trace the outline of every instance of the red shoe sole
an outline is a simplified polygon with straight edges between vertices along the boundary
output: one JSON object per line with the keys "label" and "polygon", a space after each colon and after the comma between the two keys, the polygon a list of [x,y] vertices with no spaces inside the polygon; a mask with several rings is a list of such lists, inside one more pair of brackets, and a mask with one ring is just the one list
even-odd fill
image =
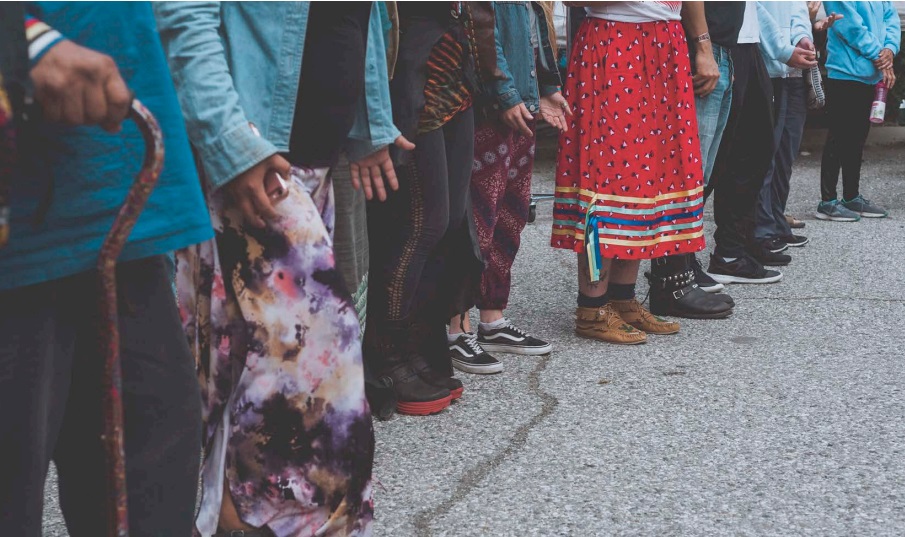
{"label": "red shoe sole", "polygon": [[397,413],[408,415],[424,416],[438,413],[450,406],[451,400],[451,396],[433,401],[421,402],[405,402],[401,401],[397,402]]}
{"label": "red shoe sole", "polygon": [[451,401],[454,401],[462,397],[464,390],[464,385],[463,387],[453,390],[450,391],[451,399]]}

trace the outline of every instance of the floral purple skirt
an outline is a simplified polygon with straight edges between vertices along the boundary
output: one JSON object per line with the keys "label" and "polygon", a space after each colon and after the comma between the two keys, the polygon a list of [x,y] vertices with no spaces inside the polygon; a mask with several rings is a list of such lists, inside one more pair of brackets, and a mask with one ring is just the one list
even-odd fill
{"label": "floral purple skirt", "polygon": [[372,517],[371,478],[374,442],[370,412],[365,398],[358,316],[335,268],[332,239],[335,200],[325,170],[292,169],[290,195],[275,207],[280,217],[261,230],[243,226],[238,210],[225,202],[219,191],[208,198],[216,239],[177,252],[177,286],[184,327],[198,365],[203,400],[205,424],[202,506],[195,524],[199,534],[206,537],[216,532],[225,480],[242,521],[256,527],[266,526],[279,537],[318,535],[370,535]]}

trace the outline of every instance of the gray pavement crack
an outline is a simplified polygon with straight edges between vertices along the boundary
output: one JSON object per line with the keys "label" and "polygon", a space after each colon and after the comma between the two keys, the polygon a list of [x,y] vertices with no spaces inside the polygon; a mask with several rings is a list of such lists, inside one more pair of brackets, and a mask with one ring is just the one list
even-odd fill
{"label": "gray pavement crack", "polygon": [[451,496],[435,507],[420,511],[414,518],[414,527],[417,535],[421,537],[428,537],[432,534],[431,527],[432,522],[450,511],[455,505],[461,501],[498,467],[527,443],[528,437],[532,430],[553,413],[559,402],[557,398],[541,389],[541,375],[545,370],[551,359],[551,354],[542,358],[528,377],[528,391],[538,397],[542,404],[540,411],[527,422],[517,428],[513,436],[504,448],[468,470],[459,480],[457,487]]}
{"label": "gray pavement crack", "polygon": [[793,301],[826,300],[836,300],[859,301],[873,302],[894,303],[905,303],[905,299],[870,297],[844,296],[812,296],[794,297],[747,297],[742,300],[761,300],[784,301]]}

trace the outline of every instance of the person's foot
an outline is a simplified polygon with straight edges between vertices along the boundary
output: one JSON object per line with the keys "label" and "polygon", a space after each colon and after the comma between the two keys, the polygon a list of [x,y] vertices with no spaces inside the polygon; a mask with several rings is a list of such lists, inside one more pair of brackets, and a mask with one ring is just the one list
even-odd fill
{"label": "person's foot", "polygon": [[752,257],[744,255],[732,261],[725,261],[721,256],[711,255],[711,259],[708,272],[715,280],[721,283],[765,284],[778,282],[782,280],[782,272],[766,269]]}
{"label": "person's foot", "polygon": [[863,217],[870,218],[883,218],[888,216],[888,211],[874,204],[860,195],[851,200],[842,200],[842,205],[847,209]]}
{"label": "person's foot", "polygon": [[678,333],[680,329],[679,323],[670,321],[656,316],[645,309],[635,298],[627,300],[610,300],[609,304],[619,315],[626,323],[647,334],[666,335]]}
{"label": "person's foot", "polygon": [[[751,256],[759,263],[766,266],[784,266],[789,264],[792,259],[790,255],[774,252],[770,249],[772,245],[769,242],[764,244],[756,245],[751,245],[748,250]],[[786,250],[789,246],[784,246]]]}
{"label": "person's foot", "polygon": [[523,330],[513,325],[508,319],[504,319],[504,323],[499,327],[487,330],[482,327],[478,328],[477,343],[487,351],[533,356],[549,354],[552,350],[552,344],[532,336]]}
{"label": "person's foot", "polygon": [[818,206],[817,211],[815,215],[817,219],[839,222],[856,222],[860,220],[861,215],[847,208],[838,200],[832,200],[830,201],[821,201]]}
{"label": "person's foot", "polygon": [[792,234],[793,235],[785,235],[778,238],[785,243],[790,247],[802,247],[806,245],[810,240],[806,237]]}
{"label": "person's foot", "polygon": [[449,390],[428,383],[413,368],[409,362],[397,363],[397,364],[382,375],[384,384],[391,386],[396,393],[397,403],[396,409],[398,413],[412,415],[429,415],[439,413],[451,404],[451,395]]}
{"label": "person's foot", "polygon": [[499,373],[503,371],[503,364],[488,352],[479,344],[475,335],[471,333],[462,333],[453,342],[449,344],[449,351],[453,366],[457,369],[464,372],[474,374],[481,374],[485,375]]}
{"label": "person's foot", "polygon": [[576,311],[576,334],[582,337],[593,339],[615,344],[630,345],[645,343],[648,339],[645,333],[626,323],[609,303],[599,308],[587,308],[579,307]]}
{"label": "person's foot", "polygon": [[789,245],[780,239],[778,238],[773,238],[762,242],[761,245],[763,248],[771,253],[780,253],[785,251],[788,249]]}
{"label": "person's foot", "polygon": [[419,375],[423,380],[429,384],[448,390],[450,393],[451,402],[460,399],[464,392],[464,386],[460,380],[436,371],[428,364],[426,360],[419,356],[411,363],[412,367]]}
{"label": "person's foot", "polygon": [[802,229],[807,225],[802,221],[790,215],[785,215],[785,218],[790,228],[795,229]]}
{"label": "person's foot", "polygon": [[692,256],[692,269],[694,272],[694,281],[698,286],[702,290],[709,293],[718,293],[726,288],[725,286],[715,280],[707,274],[696,256]]}
{"label": "person's foot", "polygon": [[692,270],[684,272],[667,276],[656,276],[651,273],[644,273],[650,284],[650,311],[657,315],[696,319],[721,319],[730,316],[735,303],[728,295],[721,293],[706,293],[695,282],[695,276]]}

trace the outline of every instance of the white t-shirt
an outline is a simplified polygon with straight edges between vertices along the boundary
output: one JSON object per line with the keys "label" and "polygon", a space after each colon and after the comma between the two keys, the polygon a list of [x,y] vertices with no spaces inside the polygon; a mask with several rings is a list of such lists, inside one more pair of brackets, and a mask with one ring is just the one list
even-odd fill
{"label": "white t-shirt", "polygon": [[740,30],[738,40],[738,44],[751,43],[760,43],[759,37],[760,31],[757,13],[757,8],[754,1],[747,1],[743,18],[743,24]]}
{"label": "white t-shirt", "polygon": [[607,2],[605,6],[586,7],[587,16],[613,21],[635,23],[680,20],[681,16],[681,1],[639,1],[619,1]]}

